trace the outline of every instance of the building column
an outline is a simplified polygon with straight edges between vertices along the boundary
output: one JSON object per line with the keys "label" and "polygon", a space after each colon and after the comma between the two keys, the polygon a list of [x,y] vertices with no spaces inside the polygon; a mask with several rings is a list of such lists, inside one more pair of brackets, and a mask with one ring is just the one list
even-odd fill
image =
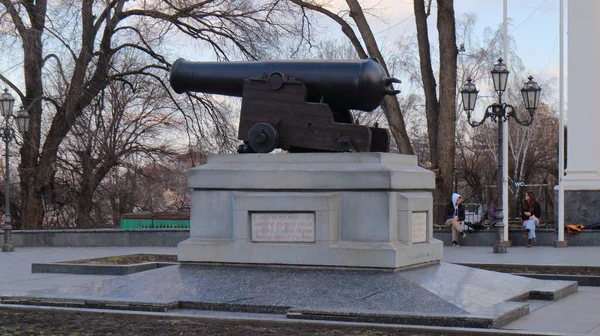
{"label": "building column", "polygon": [[567,59],[568,69],[567,92],[568,110],[567,155],[566,175],[563,180],[563,184],[565,192],[565,224],[583,224],[600,220],[600,185],[600,106],[598,102],[600,95],[600,25],[600,1],[594,0],[568,1],[568,52]]}

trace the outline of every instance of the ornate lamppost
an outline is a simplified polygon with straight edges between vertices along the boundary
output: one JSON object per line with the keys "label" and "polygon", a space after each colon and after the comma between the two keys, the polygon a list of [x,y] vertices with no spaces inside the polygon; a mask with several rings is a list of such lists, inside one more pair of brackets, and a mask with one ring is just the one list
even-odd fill
{"label": "ornate lamppost", "polygon": [[13,139],[19,144],[18,138],[16,137],[16,133],[12,125],[13,121],[16,121],[18,131],[23,134],[29,129],[29,115],[22,107],[15,116],[13,110],[15,100],[6,88],[0,96],[0,113],[4,118],[3,123],[0,129],[0,135],[5,143],[5,168],[4,183],[5,205],[4,209],[5,213],[4,232],[4,243],[2,247],[2,252],[9,252],[14,251],[12,236],[12,231],[10,207],[10,172],[9,167],[10,159],[10,143]]}
{"label": "ornate lamppost", "polygon": [[535,110],[538,108],[542,89],[537,83],[533,81],[533,77],[529,76],[528,80],[524,85],[521,92],[524,101],[524,105],[528,112],[529,116],[527,120],[520,120],[517,115],[516,110],[513,106],[503,102],[502,97],[506,88],[509,72],[501,57],[491,70],[494,88],[498,97],[498,102],[488,106],[483,117],[480,121],[475,121],[471,120],[477,98],[478,90],[470,77],[460,91],[462,96],[463,107],[467,115],[467,121],[471,127],[477,127],[483,125],[487,118],[498,123],[498,164],[497,168],[498,184],[498,206],[496,210],[496,242],[493,248],[494,253],[507,253],[507,245],[504,239],[504,230],[502,202],[503,196],[503,190],[502,186],[503,180],[503,130],[502,123],[507,121],[510,116],[519,124],[523,126],[529,126],[533,121]]}

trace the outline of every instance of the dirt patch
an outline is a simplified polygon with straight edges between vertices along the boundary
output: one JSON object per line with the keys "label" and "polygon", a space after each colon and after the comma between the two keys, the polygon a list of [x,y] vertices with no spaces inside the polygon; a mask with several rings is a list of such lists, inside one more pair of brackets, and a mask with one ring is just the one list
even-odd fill
{"label": "dirt patch", "polygon": [[[276,321],[262,322],[257,321],[213,320],[152,315],[143,315],[91,312],[87,311],[48,310],[13,308],[0,308],[0,335],[9,336],[57,335],[98,336],[114,335],[127,336],[164,335],[217,335],[221,336],[276,335],[297,336],[304,335],[327,336],[378,336],[433,335],[430,333],[421,333],[414,330],[404,331],[393,328],[360,327],[356,326],[333,326],[329,327],[305,324],[290,324]],[[459,335],[459,333],[447,333],[443,335]],[[441,335],[441,332],[434,335]]]}
{"label": "dirt patch", "polygon": [[146,254],[132,254],[130,255],[123,255],[106,257],[90,259],[85,259],[69,261],[63,261],[63,263],[80,264],[95,264],[118,265],[128,265],[144,263],[149,262],[177,262],[177,255]]}

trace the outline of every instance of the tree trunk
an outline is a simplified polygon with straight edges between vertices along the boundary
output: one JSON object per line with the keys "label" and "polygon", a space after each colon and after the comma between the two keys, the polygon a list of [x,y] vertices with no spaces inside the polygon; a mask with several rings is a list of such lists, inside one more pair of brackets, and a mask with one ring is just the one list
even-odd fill
{"label": "tree trunk", "polygon": [[421,75],[423,84],[423,88],[425,96],[425,105],[429,145],[431,166],[436,174],[436,185],[439,176],[438,167],[438,148],[437,144],[438,140],[438,127],[439,105],[437,98],[436,88],[437,84],[433,71],[430,50],[430,44],[428,35],[427,18],[429,14],[427,13],[424,0],[414,0],[414,7],[416,26]]}
{"label": "tree trunk", "polygon": [[91,228],[91,219],[90,215],[93,207],[93,198],[94,190],[92,183],[93,172],[89,150],[80,157],[82,164],[81,180],[79,185],[79,189],[76,193],[77,197],[76,201],[77,205],[77,213],[76,226],[79,228]]}
{"label": "tree trunk", "polygon": [[77,117],[81,115],[83,109],[109,81],[107,77],[109,67],[107,59],[110,55],[110,39],[116,22],[112,22],[104,27],[105,34],[100,44],[102,52],[97,62],[94,74],[88,86],[84,86],[87,74],[88,66],[93,54],[94,41],[93,36],[93,17],[92,13],[93,1],[86,0],[82,2],[82,24],[84,28],[83,34],[82,47],[76,61],[69,88],[64,105],[60,106],[55,106],[57,110],[45,139],[42,149],[40,145],[42,104],[40,100],[43,96],[42,75],[43,56],[41,38],[45,23],[46,7],[46,1],[38,1],[35,6],[27,7],[31,17],[35,19],[32,23],[32,28],[19,30],[23,43],[24,53],[26,97],[23,104],[28,107],[32,116],[30,128],[27,140],[22,148],[21,179],[23,198],[23,219],[22,228],[27,229],[35,229],[41,227],[44,215],[42,199],[44,192],[50,190],[56,170],[56,161],[58,148],[70,129]]}
{"label": "tree trunk", "polygon": [[[456,116],[456,88],[457,54],[454,11],[452,0],[437,1],[438,9],[437,27],[439,36],[440,73],[439,101],[437,97],[435,76],[433,72],[427,24],[431,2],[426,7],[425,0],[414,0],[414,6],[421,73],[426,102],[425,104],[431,163],[431,167],[436,175],[436,191],[434,195],[434,203],[443,204],[450,199],[453,189],[455,146],[454,147]],[[435,207],[439,211],[434,211],[434,221],[441,222],[441,207]]]}
{"label": "tree trunk", "polygon": [[438,163],[440,179],[440,183],[437,187],[443,197],[450,197],[453,191],[454,164],[455,150],[456,112],[456,91],[457,69],[457,55],[455,19],[453,5],[453,0],[445,0],[443,1],[438,1],[438,14],[437,25],[439,37],[440,61],[439,114],[438,118],[437,145]]}
{"label": "tree trunk", "polygon": [[88,193],[86,194],[82,194],[78,195],[77,206],[77,215],[76,224],[77,228],[92,228],[92,222],[91,215],[93,208],[93,193]]}
{"label": "tree trunk", "polygon": [[120,218],[121,214],[120,209],[117,198],[112,198],[110,199],[111,209],[112,209],[111,214],[113,225],[113,227],[120,227]]}
{"label": "tree trunk", "polygon": [[45,211],[44,210],[42,199],[38,193],[33,192],[26,195],[24,199],[24,210],[22,222],[22,229],[37,229],[41,228],[44,216]]}
{"label": "tree trunk", "polygon": [[23,100],[23,106],[27,107],[30,117],[30,124],[27,136],[21,148],[21,163],[19,167],[21,179],[20,183],[23,203],[22,206],[23,213],[20,225],[22,229],[35,229],[41,227],[43,219],[44,213],[42,198],[44,187],[50,184],[39,183],[39,178],[35,175],[39,174],[38,160],[38,156],[40,145],[42,102],[40,98],[43,94],[42,77],[42,51],[41,30],[28,29],[22,36],[24,53],[24,62],[27,66],[24,67],[25,89],[25,96]]}

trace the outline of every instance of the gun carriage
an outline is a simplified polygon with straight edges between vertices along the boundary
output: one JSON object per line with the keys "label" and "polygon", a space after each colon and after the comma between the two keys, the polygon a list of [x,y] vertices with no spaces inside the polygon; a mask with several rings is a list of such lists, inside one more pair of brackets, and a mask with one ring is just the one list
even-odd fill
{"label": "gun carriage", "polygon": [[293,152],[389,152],[389,135],[386,129],[356,124],[349,110],[373,111],[380,105],[386,95],[395,95],[400,92],[393,88],[393,83],[400,83],[398,79],[388,77],[381,65],[373,59],[341,61],[322,61],[318,60],[302,61],[210,62],[192,62],[180,58],[173,63],[170,72],[170,82],[174,92],[181,93],[188,91],[243,97],[237,138],[245,143],[238,148],[239,153],[267,153],[278,147]]}

